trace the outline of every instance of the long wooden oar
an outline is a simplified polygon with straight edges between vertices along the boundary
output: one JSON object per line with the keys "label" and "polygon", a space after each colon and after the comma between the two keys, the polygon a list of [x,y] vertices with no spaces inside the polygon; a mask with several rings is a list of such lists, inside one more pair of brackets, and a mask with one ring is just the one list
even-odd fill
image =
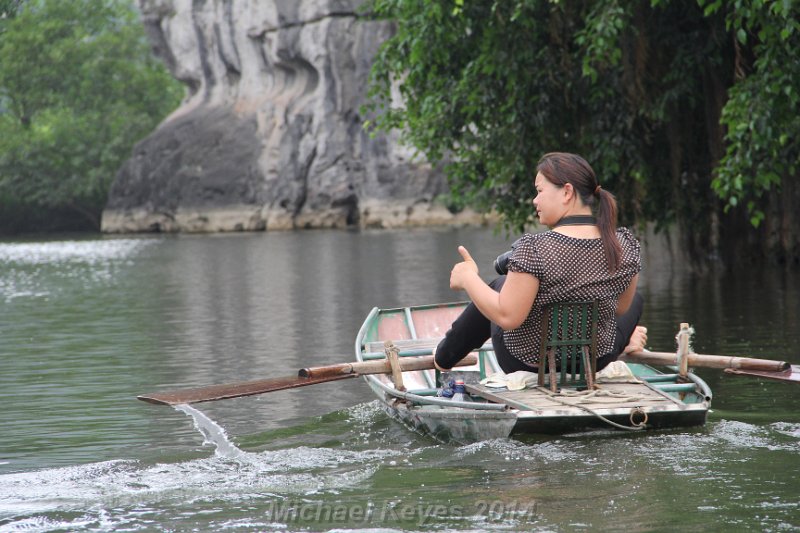
{"label": "long wooden oar", "polygon": [[728,368],[724,370],[727,373],[738,375],[742,375],[760,377],[774,380],[800,383],[800,365],[790,365],[789,369],[779,372],[773,372],[739,369],[734,369]]}
{"label": "long wooden oar", "polygon": [[[689,366],[723,369],[728,373],[761,377],[783,381],[800,382],[800,365],[792,365],[783,361],[768,360],[755,358],[689,353],[687,357]],[[678,365],[677,353],[640,351],[621,355],[620,360],[662,365]]]}
{"label": "long wooden oar", "polygon": [[[137,396],[139,400],[162,405],[172,405],[205,402],[254,395],[356,377],[362,375],[392,373],[392,368],[388,359],[348,363],[300,369],[297,376],[282,377],[251,381],[208,386],[204,387],[141,395]],[[399,364],[402,371],[433,369],[433,356],[399,358]],[[477,365],[477,356],[473,354],[463,359],[457,366]]]}

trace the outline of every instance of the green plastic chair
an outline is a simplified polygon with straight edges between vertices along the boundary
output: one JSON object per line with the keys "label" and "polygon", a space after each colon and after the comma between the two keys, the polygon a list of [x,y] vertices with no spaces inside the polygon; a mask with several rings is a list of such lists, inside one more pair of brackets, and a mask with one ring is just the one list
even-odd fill
{"label": "green plastic chair", "polygon": [[548,370],[551,391],[557,392],[560,386],[594,389],[597,357],[598,312],[598,301],[579,301],[554,303],[545,308],[543,316],[543,331],[548,332],[542,339],[538,371],[538,386],[545,386],[545,366]]}

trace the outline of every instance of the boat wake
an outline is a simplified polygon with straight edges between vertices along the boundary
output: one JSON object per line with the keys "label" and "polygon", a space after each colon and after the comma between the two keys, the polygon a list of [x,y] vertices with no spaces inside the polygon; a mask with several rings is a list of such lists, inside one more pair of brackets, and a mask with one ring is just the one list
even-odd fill
{"label": "boat wake", "polygon": [[[759,426],[733,421],[717,421],[697,430],[656,432],[625,440],[621,447],[618,437],[569,437],[533,439],[529,442],[498,438],[462,446],[445,445],[425,439],[401,440],[408,432],[384,416],[374,404],[366,404],[317,419],[265,442],[276,449],[253,451],[242,450],[232,443],[223,428],[194,408],[178,409],[191,417],[214,452],[203,457],[153,463],[125,459],[29,472],[0,475],[0,533],[13,531],[152,530],[154,524],[174,523],[178,529],[214,530],[231,529],[267,531],[309,527],[317,530],[345,524],[333,518],[324,524],[315,517],[341,508],[391,510],[383,524],[404,528],[404,522],[391,519],[393,510],[436,500],[444,494],[465,520],[457,523],[459,531],[477,524],[476,530],[524,530],[519,514],[501,514],[498,521],[487,521],[486,515],[464,515],[474,502],[499,502],[505,512],[536,500],[530,494],[547,481],[549,490],[568,501],[593,502],[591,489],[576,489],[590,471],[621,484],[616,497],[631,514],[628,523],[641,526],[647,518],[636,514],[643,499],[625,500],[624,494],[662,493],[662,479],[682,480],[689,476],[701,485],[695,495],[706,512],[734,512],[741,501],[750,501],[750,511],[768,505],[773,515],[764,530],[798,510],[796,503],[773,499],[774,490],[793,481],[783,466],[796,459],[800,425],[791,421]],[[355,431],[315,447],[306,443],[316,430],[332,436],[360,423],[386,427],[367,436]],[[754,454],[767,454],[777,467],[765,477],[763,466],[749,470],[742,458]],[[486,480],[504,484],[489,498],[483,493]],[[753,486],[768,495],[752,500]],[[366,524],[346,521],[353,531]],[[659,473],[653,486],[650,481],[654,468]],[[414,489],[408,497],[401,492],[412,485]]]}
{"label": "boat wake", "polygon": [[[402,451],[376,450],[355,451],[336,449],[299,447],[272,451],[254,452],[240,451],[224,457],[219,453],[210,457],[179,462],[144,465],[134,460],[119,460],[0,476],[0,531],[37,531],[117,528],[129,523],[143,524],[169,509],[177,515],[195,512],[197,508],[212,507],[239,508],[246,509],[252,500],[275,500],[329,494],[362,486],[384,465],[390,463]],[[54,520],[54,513],[65,514],[62,520]],[[114,515],[115,524],[107,523],[108,515]],[[72,509],[83,509],[79,517],[73,514]]]}
{"label": "boat wake", "polygon": [[[195,515],[199,508],[238,510],[243,515],[251,513],[252,501],[277,503],[299,498],[324,498],[363,486],[380,470],[407,458],[408,450],[384,447],[378,449],[353,442],[332,447],[315,447],[294,444],[290,447],[260,451],[244,451],[231,441],[223,428],[199,410],[186,405],[175,408],[191,417],[207,444],[214,445],[214,454],[208,457],[151,464],[124,459],[34,471],[0,475],[0,531],[103,530],[122,528],[135,530],[169,512],[176,516]],[[363,408],[354,415],[369,417],[372,410]]]}
{"label": "boat wake", "polygon": [[779,433],[800,440],[800,423],[775,422],[777,423],[770,424],[772,428]]}

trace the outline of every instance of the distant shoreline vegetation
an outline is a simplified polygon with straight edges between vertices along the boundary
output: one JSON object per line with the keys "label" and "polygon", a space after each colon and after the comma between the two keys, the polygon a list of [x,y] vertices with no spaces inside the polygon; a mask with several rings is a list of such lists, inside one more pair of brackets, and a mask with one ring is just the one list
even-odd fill
{"label": "distant shoreline vegetation", "polygon": [[137,11],[132,1],[112,0],[0,0],[0,169],[0,235],[32,231],[98,230],[109,187],[122,163],[129,157],[134,144],[153,130],[179,103],[184,91],[182,85],[171,77],[162,63],[153,56]]}

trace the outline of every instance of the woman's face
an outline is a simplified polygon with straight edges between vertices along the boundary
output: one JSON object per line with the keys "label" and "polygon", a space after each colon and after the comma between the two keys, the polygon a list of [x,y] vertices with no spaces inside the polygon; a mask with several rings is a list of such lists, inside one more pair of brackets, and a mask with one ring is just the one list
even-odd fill
{"label": "woman's face", "polygon": [[564,187],[559,187],[548,180],[540,173],[538,173],[535,180],[535,185],[537,193],[532,202],[541,223],[551,227],[559,221],[564,215],[567,209],[565,202],[566,199]]}

